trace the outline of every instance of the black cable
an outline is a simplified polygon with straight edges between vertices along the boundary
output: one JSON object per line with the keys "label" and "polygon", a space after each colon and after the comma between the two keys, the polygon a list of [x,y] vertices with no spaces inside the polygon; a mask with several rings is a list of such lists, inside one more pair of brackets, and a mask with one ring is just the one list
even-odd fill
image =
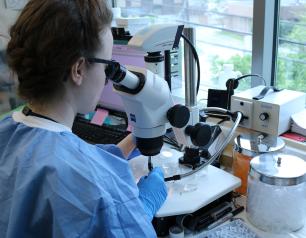
{"label": "black cable", "polygon": [[239,85],[239,80],[240,80],[247,77],[257,77],[261,78],[264,83],[265,87],[267,85],[266,82],[266,81],[261,75],[255,74],[246,74],[236,78],[232,78],[228,79],[226,83],[227,91],[227,110],[230,110],[231,97],[234,93],[234,89],[236,89]]}
{"label": "black cable", "polygon": [[197,84],[196,93],[197,95],[199,90],[200,84],[200,64],[198,55],[196,50],[194,46],[190,40],[183,34],[181,35],[182,37],[188,44],[190,46],[194,57],[197,65]]}
{"label": "black cable", "polygon": [[169,136],[165,135],[164,136],[164,140],[166,143],[170,142],[168,143],[176,146],[179,147],[179,146],[177,142],[174,138],[170,138]]}
{"label": "black cable", "polygon": [[217,125],[213,130],[212,135],[211,133],[211,138],[215,138],[215,135],[218,129]]}
{"label": "black cable", "polygon": [[235,79],[235,80],[239,81],[240,80],[247,77],[252,77],[255,76],[253,77],[258,77],[262,79],[263,81],[265,86],[267,86],[266,80],[263,78],[263,76],[256,74],[245,74],[247,75],[243,75]]}
{"label": "black cable", "polygon": [[169,136],[164,135],[163,141],[168,144],[171,145],[171,148],[176,150],[178,151],[182,151],[182,145],[179,145],[177,141],[174,139],[167,137]]}
{"label": "black cable", "polygon": [[[229,110],[230,110],[231,102],[231,97],[234,93],[234,82],[233,80],[229,80],[227,81],[230,83],[226,84],[227,90],[227,105],[226,109]],[[237,81],[238,83],[238,80]]]}
{"label": "black cable", "polygon": [[206,113],[204,109],[204,111],[205,115],[209,117],[222,119],[227,118],[229,117],[225,114],[224,114],[217,112],[213,113],[215,112],[208,112]]}
{"label": "black cable", "polygon": [[219,125],[226,121],[229,121],[230,119],[231,118],[227,117],[223,119],[218,122],[217,125]]}

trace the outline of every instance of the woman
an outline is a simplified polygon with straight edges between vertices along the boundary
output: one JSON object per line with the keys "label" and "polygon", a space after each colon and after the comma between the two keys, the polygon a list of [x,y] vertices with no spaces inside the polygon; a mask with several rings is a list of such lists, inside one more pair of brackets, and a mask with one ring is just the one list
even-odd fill
{"label": "woman", "polygon": [[77,113],[87,113],[95,108],[105,83],[105,64],[89,63],[87,58],[111,59],[113,41],[110,29],[112,15],[104,0],[30,0],[9,32],[11,37],[7,47],[8,66],[17,74],[19,83],[19,95],[28,102],[23,111],[14,113],[0,122],[0,237],[156,237],[151,220],[166,198],[167,193],[161,170],[158,167],[136,185],[125,158],[135,146],[130,135],[117,145],[89,145],[71,132],[73,121]]}

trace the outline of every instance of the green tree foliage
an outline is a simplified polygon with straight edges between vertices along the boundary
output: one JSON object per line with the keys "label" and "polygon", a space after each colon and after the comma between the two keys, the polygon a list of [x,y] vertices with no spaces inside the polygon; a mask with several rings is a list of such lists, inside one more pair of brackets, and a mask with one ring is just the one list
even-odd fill
{"label": "green tree foliage", "polygon": [[295,24],[291,31],[284,37],[287,39],[297,43],[298,44],[294,44],[284,43],[280,42],[279,47],[278,61],[277,68],[277,76],[276,85],[281,88],[284,88],[306,92],[306,14],[299,19],[298,24]]}
{"label": "green tree foliage", "polygon": [[220,71],[222,70],[223,64],[232,64],[234,65],[234,69],[235,71],[239,71],[243,74],[247,74],[250,73],[251,67],[251,55],[247,54],[249,55],[239,56],[241,55],[235,55],[228,59],[229,60],[224,60],[222,59],[218,56],[217,55],[213,56],[212,60],[213,64],[212,62],[211,72],[215,75],[214,78],[217,78]]}
{"label": "green tree foliage", "polygon": [[[226,60],[221,59],[219,56],[215,55],[212,59],[212,64],[211,71],[214,75],[212,79],[215,83],[217,83],[219,74],[222,70],[224,64],[232,64],[234,65],[234,69],[235,71],[239,71],[243,74],[242,75],[246,74],[250,74],[251,68],[251,54],[247,54],[243,56],[237,55],[235,55]],[[250,87],[250,78],[247,78],[242,81],[241,81],[239,85],[239,89],[245,89]]]}
{"label": "green tree foliage", "polygon": [[[299,22],[289,29],[284,30],[282,27],[282,38],[296,42],[296,44],[285,42],[280,41],[278,54],[277,67],[276,86],[280,88],[286,88],[288,89],[306,92],[306,15],[301,17]],[[251,67],[251,55],[248,54],[243,56],[237,55],[233,56],[227,60],[223,60],[217,55],[212,58],[212,65],[211,70],[214,76],[212,80],[217,83],[219,73],[222,71],[223,64],[234,64],[234,70],[240,71],[242,74],[246,74],[250,73]],[[250,87],[250,81],[247,79],[240,83],[239,89],[244,89]]]}

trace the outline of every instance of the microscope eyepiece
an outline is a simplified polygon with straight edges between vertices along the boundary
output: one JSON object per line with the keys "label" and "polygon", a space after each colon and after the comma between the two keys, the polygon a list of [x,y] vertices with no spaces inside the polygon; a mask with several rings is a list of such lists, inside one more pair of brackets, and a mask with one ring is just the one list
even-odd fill
{"label": "microscope eyepiece", "polygon": [[125,78],[126,74],[126,70],[124,66],[120,65],[121,64],[113,60],[112,62],[113,62],[112,64],[108,64],[106,67],[105,72],[107,78],[115,83],[119,83]]}
{"label": "microscope eyepiece", "polygon": [[123,86],[131,90],[133,90],[137,88],[140,80],[138,76],[129,71],[122,65],[116,61],[112,59],[112,63],[107,65],[107,66],[105,70],[106,77],[110,80],[115,84],[118,85]]}

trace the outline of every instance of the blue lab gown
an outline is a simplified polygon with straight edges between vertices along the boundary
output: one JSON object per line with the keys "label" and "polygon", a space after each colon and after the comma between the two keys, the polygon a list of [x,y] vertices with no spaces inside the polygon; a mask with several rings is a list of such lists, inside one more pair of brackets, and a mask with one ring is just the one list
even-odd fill
{"label": "blue lab gown", "polygon": [[29,127],[23,123],[17,122],[10,116],[0,122],[0,238],[11,237],[21,238],[30,237],[126,237],[157,237],[153,228],[138,197],[138,190],[133,178],[131,171],[119,148],[114,145],[90,145],[79,138],[70,131],[65,131],[56,132],[40,128]]}

